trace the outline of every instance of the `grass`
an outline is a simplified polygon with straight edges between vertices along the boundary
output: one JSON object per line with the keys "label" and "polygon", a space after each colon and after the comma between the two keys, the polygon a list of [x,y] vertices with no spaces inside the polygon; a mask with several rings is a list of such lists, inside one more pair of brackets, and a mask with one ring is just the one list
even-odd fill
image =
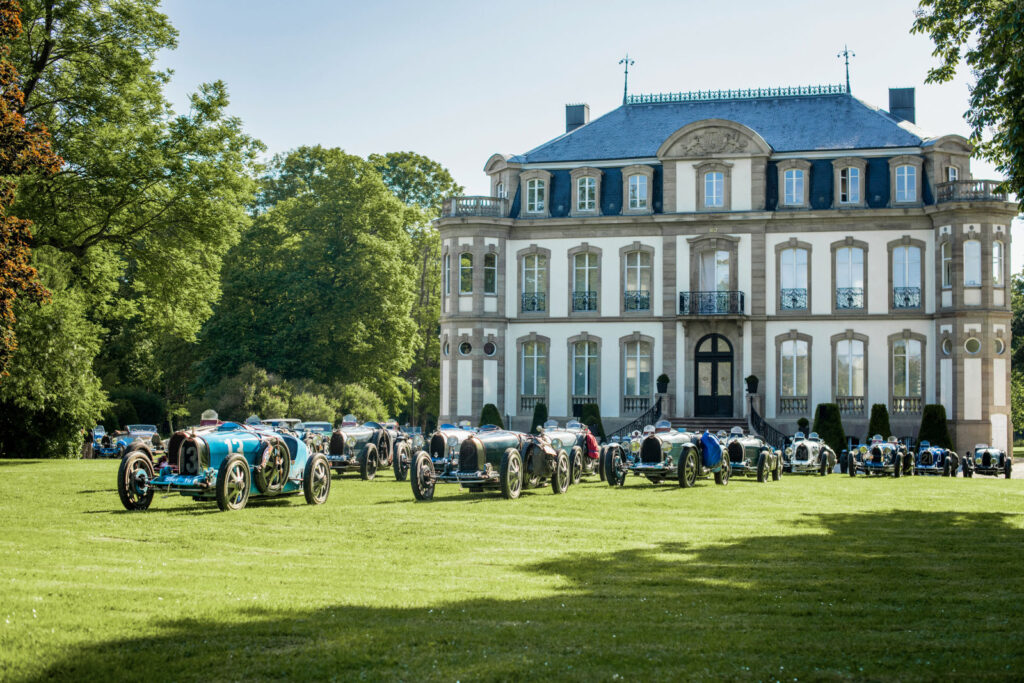
{"label": "grass", "polygon": [[443,485],[433,503],[414,504],[409,486],[384,473],[376,482],[336,478],[328,504],[309,508],[300,497],[259,504],[233,514],[180,497],[157,497],[147,513],[124,513],[114,488],[116,461],[0,461],[0,679],[151,680],[333,679],[470,680],[546,679],[931,680],[948,677],[1018,679],[1024,674],[1024,613],[1020,565],[1024,546],[1024,481],[996,479],[788,477],[773,485],[735,479],[725,488],[702,482],[691,491],[629,479],[624,490],[593,480],[556,497],[545,488],[512,502]]}

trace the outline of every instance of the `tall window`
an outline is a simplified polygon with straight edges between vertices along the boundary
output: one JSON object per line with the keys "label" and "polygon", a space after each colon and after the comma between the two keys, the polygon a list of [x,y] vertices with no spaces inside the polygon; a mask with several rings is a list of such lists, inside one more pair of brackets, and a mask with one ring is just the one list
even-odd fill
{"label": "tall window", "polygon": [[921,304],[921,251],[919,247],[913,246],[900,246],[893,249],[893,272],[892,276],[893,288],[893,308],[919,308]]}
{"label": "tall window", "polygon": [[546,256],[535,254],[528,254],[523,259],[523,278],[522,311],[546,311]]}
{"label": "tall window", "polygon": [[724,173],[717,171],[713,171],[705,174],[704,178],[705,188],[704,192],[705,208],[719,208],[724,207]]}
{"label": "tall window", "polygon": [[488,253],[484,255],[484,294],[493,295],[497,293],[497,254],[493,253]]}
{"label": "tall window", "polygon": [[596,178],[589,176],[584,176],[577,179],[577,211],[593,211],[596,207]]}
{"label": "tall window", "polygon": [[460,255],[460,294],[472,294],[473,288],[473,259],[472,254],[465,252]]}
{"label": "tall window", "polygon": [[803,204],[804,190],[804,173],[802,169],[787,169],[784,174],[784,203],[787,205],[798,205]]}
{"label": "tall window", "polygon": [[634,251],[626,253],[625,264],[625,289],[624,296],[625,310],[649,310],[652,278],[651,270],[651,253],[646,251]]}
{"label": "tall window", "polygon": [[969,240],[964,242],[964,286],[981,286],[981,243],[977,240]]}
{"label": "tall window", "polygon": [[702,291],[728,291],[730,287],[730,255],[728,251],[719,250],[715,251],[705,251],[700,254],[700,285]]}
{"label": "tall window", "polygon": [[506,193],[505,186],[503,182],[499,182],[496,186],[496,196],[499,198],[506,198]]}
{"label": "tall window", "polygon": [[896,168],[896,202],[911,202],[916,201],[917,197],[916,182],[916,167],[909,165],[901,165]]}
{"label": "tall window", "polygon": [[941,244],[940,253],[942,285],[943,288],[950,288],[952,285],[952,250],[950,241],[946,241]]}
{"label": "tall window", "polygon": [[545,211],[546,190],[544,181],[539,179],[531,179],[527,181],[527,213],[541,213]]}
{"label": "tall window", "polygon": [[913,339],[903,339],[893,342],[893,395],[899,397],[913,397],[920,396],[922,390],[921,379],[922,363],[921,342]]}
{"label": "tall window", "polygon": [[847,204],[854,204],[860,202],[861,189],[860,182],[860,170],[855,167],[847,167],[840,170],[840,203]]}
{"label": "tall window", "polygon": [[522,344],[522,395],[546,396],[547,392],[548,371],[547,366],[547,349],[545,344],[531,341]]}
{"label": "tall window", "polygon": [[646,209],[648,205],[647,198],[647,180],[646,176],[637,174],[629,177],[629,209]]}
{"label": "tall window", "polygon": [[451,254],[445,253],[443,260],[443,272],[444,292],[446,296],[450,294],[451,270]]}
{"label": "tall window", "polygon": [[844,339],[837,342],[836,347],[836,380],[835,395],[841,397],[861,397],[865,395],[864,342],[854,339],[848,340]]}
{"label": "tall window", "polygon": [[947,182],[954,182],[958,180],[959,171],[956,166],[948,166],[947,169]]}
{"label": "tall window", "polygon": [[836,282],[835,309],[863,309],[865,305],[864,298],[864,254],[863,249],[856,247],[842,247],[836,250]]}
{"label": "tall window", "polygon": [[573,344],[573,396],[597,396],[597,381],[599,364],[598,347],[596,342],[583,341]]}
{"label": "tall window", "polygon": [[784,340],[781,345],[781,395],[785,397],[808,396],[808,386],[809,352],[807,340]]}
{"label": "tall window", "polygon": [[631,396],[647,396],[651,394],[651,346],[648,342],[640,341],[626,342],[625,349],[625,370],[624,395]]}
{"label": "tall window", "polygon": [[997,240],[992,243],[992,285],[998,287],[1003,285],[1003,261],[1004,257],[1003,248],[1003,242]]}
{"label": "tall window", "polygon": [[808,278],[808,253],[806,249],[800,248],[790,248],[782,251],[780,261],[781,268],[780,279],[780,308],[784,310],[806,310],[808,306],[808,292],[807,288]]}

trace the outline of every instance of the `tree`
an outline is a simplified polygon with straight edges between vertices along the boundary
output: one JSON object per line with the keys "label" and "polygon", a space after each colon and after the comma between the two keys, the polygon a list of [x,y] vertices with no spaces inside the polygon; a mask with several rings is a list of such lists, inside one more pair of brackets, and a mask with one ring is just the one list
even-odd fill
{"label": "tree", "polygon": [[548,419],[548,410],[546,404],[542,402],[538,402],[535,406],[529,432],[534,435],[537,431],[537,427],[542,426]]}
{"label": "tree", "polygon": [[1011,374],[1011,418],[1016,435],[1024,428],[1024,372],[1014,369]]}
{"label": "tree", "polygon": [[805,417],[800,417],[797,423],[798,431],[805,433],[808,431],[810,424],[809,420]]}
{"label": "tree", "polygon": [[1024,273],[1018,273],[1011,277],[1010,287],[1012,315],[1011,320],[1011,367],[1024,368]]}
{"label": "tree", "polygon": [[606,436],[600,414],[599,404],[594,403],[587,403],[582,406],[580,421],[588,427],[598,440],[602,442],[606,440]]}
{"label": "tree", "polygon": [[404,204],[418,207],[432,218],[439,216],[443,200],[464,193],[463,187],[455,182],[449,171],[436,161],[412,152],[395,152],[382,155],[372,153],[367,159],[381,174],[385,183]]}
{"label": "tree", "polygon": [[834,452],[838,453],[847,448],[846,437],[842,422],[841,413],[838,405],[834,403],[821,403],[816,408],[813,431],[817,432],[820,438],[831,447]]}
{"label": "tree", "polygon": [[497,408],[494,404],[488,403],[483,406],[481,413],[479,424],[480,426],[487,425],[494,425],[501,429],[504,429],[504,425],[500,414]]}
{"label": "tree", "polygon": [[993,0],[969,2],[962,0],[921,0],[911,32],[928,35],[936,46],[932,54],[939,59],[939,65],[929,69],[926,83],[944,83],[952,80],[962,60],[973,72],[974,82],[970,89],[969,108],[964,116],[972,130],[971,139],[979,156],[990,161],[1007,177],[1006,186],[1024,203],[1024,108],[1024,50],[1024,5],[1016,0]]}
{"label": "tree", "polygon": [[929,404],[924,406],[922,413],[922,418],[917,437],[918,442],[927,441],[934,445],[946,448],[953,448],[953,442],[949,433],[946,413],[943,404]]}
{"label": "tree", "polygon": [[48,133],[44,127],[31,124],[24,116],[24,99],[18,71],[10,59],[11,46],[21,33],[20,4],[12,0],[2,0],[0,4],[0,267],[0,374],[0,378],[7,375],[7,366],[17,346],[15,303],[19,298],[26,302],[42,303],[49,295],[39,282],[37,270],[31,265],[31,222],[9,213],[16,196],[18,178],[35,172],[48,178],[60,169],[60,160],[52,151]]}
{"label": "tree", "polygon": [[892,435],[888,412],[886,404],[873,404],[869,422],[867,439],[868,441],[876,434],[881,435],[884,440]]}

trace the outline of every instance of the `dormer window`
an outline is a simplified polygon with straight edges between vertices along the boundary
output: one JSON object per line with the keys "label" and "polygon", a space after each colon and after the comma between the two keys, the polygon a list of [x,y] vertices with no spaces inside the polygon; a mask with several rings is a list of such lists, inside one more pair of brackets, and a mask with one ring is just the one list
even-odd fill
{"label": "dormer window", "polygon": [[577,179],[577,198],[576,207],[577,211],[582,212],[594,211],[596,209],[597,189],[597,182],[595,177],[591,176],[585,176]]}
{"label": "dormer window", "polygon": [[724,207],[724,176],[723,172],[713,171],[704,174],[704,206],[707,208],[720,208]]}
{"label": "dormer window", "polygon": [[912,166],[907,165],[897,166],[896,173],[896,202],[911,202],[916,200],[916,169]]}
{"label": "dormer window", "polygon": [[580,167],[572,170],[570,175],[573,191],[570,215],[575,216],[595,216],[600,214],[600,203],[602,170],[591,167]]}
{"label": "dormer window", "polygon": [[643,210],[648,208],[647,197],[647,178],[643,175],[636,174],[629,177],[629,208],[635,210]]}
{"label": "dormer window", "polygon": [[496,190],[495,191],[496,197],[501,198],[506,198],[507,196],[504,182],[498,182],[496,186]]}
{"label": "dormer window", "polygon": [[840,204],[856,204],[860,202],[860,172],[858,168],[848,167],[840,170]]}
{"label": "dormer window", "polygon": [[779,205],[786,208],[805,207],[809,206],[809,182],[811,166],[808,161],[797,159],[786,159],[778,162]]}
{"label": "dormer window", "polygon": [[904,155],[889,159],[890,181],[890,201],[892,205],[900,204],[921,203],[921,181],[924,163],[922,157],[911,155]]}
{"label": "dormer window", "polygon": [[959,174],[959,169],[955,166],[948,166],[946,170],[947,170],[947,182],[957,182]]}
{"label": "dormer window", "polygon": [[545,181],[538,179],[532,179],[527,181],[527,213],[542,213],[545,211],[546,199],[546,185]]}
{"label": "dormer window", "polygon": [[835,159],[832,163],[834,183],[833,184],[833,208],[865,207],[864,186],[867,164],[865,159],[851,157]]}
{"label": "dormer window", "polygon": [[539,169],[530,169],[520,173],[520,186],[522,190],[522,202],[521,216],[529,218],[545,218],[550,217],[548,197],[551,187],[552,177],[550,172]]}
{"label": "dormer window", "polygon": [[622,169],[624,195],[622,199],[623,214],[647,214],[652,212],[653,167],[645,165],[634,165]]}
{"label": "dormer window", "polygon": [[802,204],[804,189],[804,172],[800,169],[790,169],[785,171],[784,178],[784,184],[785,188],[784,195],[784,203],[787,205],[798,205]]}

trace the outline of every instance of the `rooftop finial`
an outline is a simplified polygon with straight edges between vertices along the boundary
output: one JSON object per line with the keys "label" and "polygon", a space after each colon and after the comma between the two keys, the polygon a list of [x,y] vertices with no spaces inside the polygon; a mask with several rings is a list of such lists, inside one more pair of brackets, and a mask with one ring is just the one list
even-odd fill
{"label": "rooftop finial", "polygon": [[628,88],[628,68],[635,63],[634,60],[630,59],[627,52],[626,56],[618,62],[620,65],[624,65],[624,84],[623,105],[627,104]]}
{"label": "rooftop finial", "polygon": [[836,55],[838,57],[845,57],[846,85],[846,90],[847,94],[851,94],[849,67],[849,58],[856,56],[854,52],[850,51],[848,47],[844,43],[844,50]]}

